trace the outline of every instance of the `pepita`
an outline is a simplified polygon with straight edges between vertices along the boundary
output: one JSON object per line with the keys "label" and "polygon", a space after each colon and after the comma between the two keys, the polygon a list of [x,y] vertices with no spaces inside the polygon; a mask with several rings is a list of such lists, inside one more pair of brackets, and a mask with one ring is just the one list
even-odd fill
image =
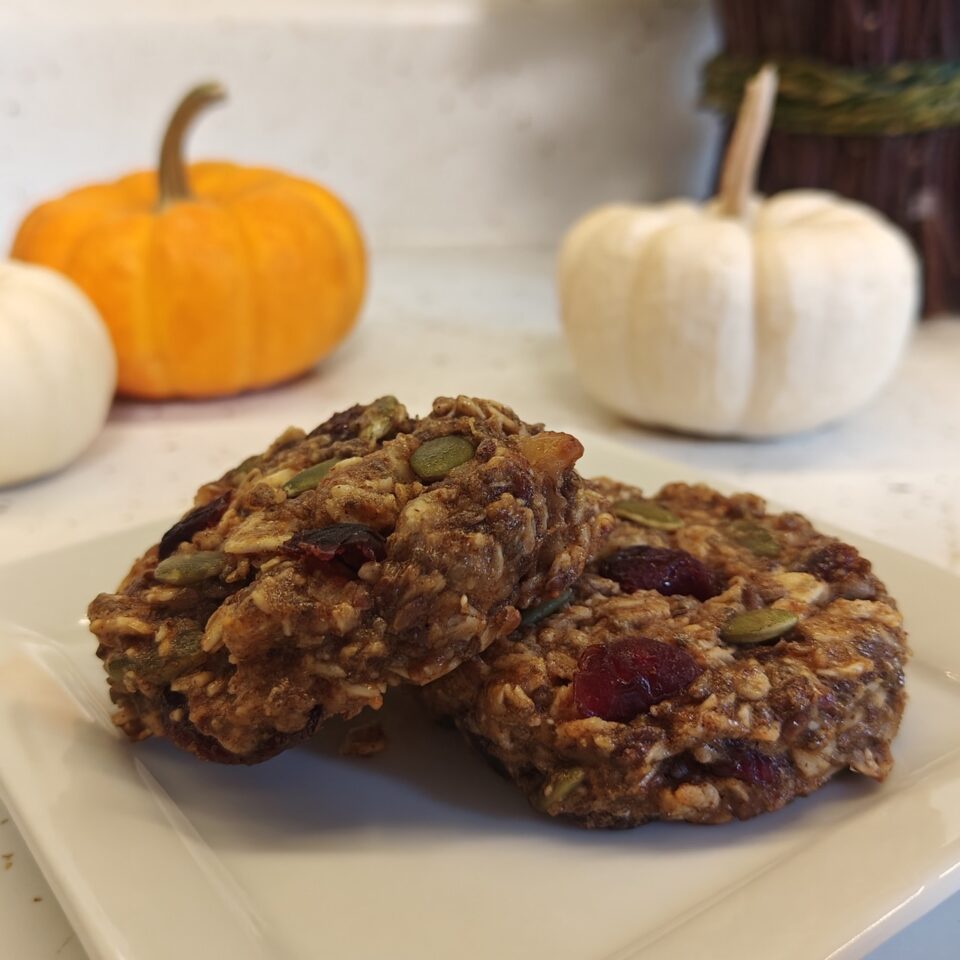
{"label": "pepita", "polygon": [[669,510],[654,502],[650,501],[630,498],[612,504],[611,510],[616,516],[651,528],[663,530],[675,530],[683,526],[683,521]]}
{"label": "pepita", "polygon": [[289,498],[294,498],[316,487],[320,482],[341,459],[335,457],[320,462],[297,473],[284,483],[282,488]]}
{"label": "pepita", "polygon": [[747,646],[762,643],[778,638],[793,629],[798,624],[798,617],[788,611],[775,608],[766,608],[740,613],[731,618],[722,629],[720,635],[723,640],[731,644]]}
{"label": "pepita", "polygon": [[376,442],[382,439],[406,417],[406,410],[394,396],[389,395],[377,399],[365,410],[360,419],[359,437],[365,440]]}
{"label": "pepita", "polygon": [[184,672],[195,669],[202,662],[204,655],[201,646],[201,631],[196,628],[185,628],[170,640],[170,654],[165,657],[160,655],[153,646],[133,654],[125,653],[110,658],[107,667],[108,676],[120,683],[128,672],[133,672],[137,678],[154,683],[165,683]]}
{"label": "pepita", "polygon": [[740,519],[732,522],[727,526],[726,531],[728,538],[735,543],[747,549],[757,556],[772,558],[777,557],[781,551],[780,543],[769,529],[757,521],[750,519]]}
{"label": "pepita", "polygon": [[581,768],[575,767],[558,771],[551,776],[541,793],[540,801],[542,809],[549,810],[558,806],[582,783],[587,773]]}
{"label": "pepita", "polygon": [[219,575],[224,568],[225,560],[224,555],[217,551],[199,551],[194,553],[175,554],[161,561],[154,570],[154,578],[163,583],[181,586],[195,584]]}
{"label": "pepita", "polygon": [[473,445],[465,437],[458,435],[449,435],[428,440],[415,450],[410,459],[410,465],[415,474],[422,480],[433,481],[442,479],[454,468],[470,460],[475,452]]}
{"label": "pepita", "polygon": [[568,604],[573,598],[573,590],[567,590],[556,597],[548,600],[523,612],[521,619],[521,626],[529,626],[535,624],[557,612]]}

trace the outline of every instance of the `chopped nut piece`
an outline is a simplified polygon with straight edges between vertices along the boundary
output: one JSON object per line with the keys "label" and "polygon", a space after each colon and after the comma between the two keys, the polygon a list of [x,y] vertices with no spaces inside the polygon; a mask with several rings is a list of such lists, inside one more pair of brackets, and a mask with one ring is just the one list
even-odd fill
{"label": "chopped nut piece", "polygon": [[583,446],[574,436],[564,433],[545,431],[534,435],[521,438],[518,442],[521,451],[537,469],[543,470],[547,475],[556,478],[573,466],[583,453]]}

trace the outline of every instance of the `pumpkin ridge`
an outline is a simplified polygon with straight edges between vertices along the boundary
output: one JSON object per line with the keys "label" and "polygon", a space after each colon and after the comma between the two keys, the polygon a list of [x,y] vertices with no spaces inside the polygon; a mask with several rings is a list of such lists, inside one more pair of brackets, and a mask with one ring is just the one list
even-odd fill
{"label": "pumpkin ridge", "polygon": [[743,424],[754,419],[761,382],[763,378],[760,368],[765,353],[761,343],[764,338],[764,333],[761,329],[761,321],[759,303],[761,280],[759,232],[752,223],[747,229],[750,242],[750,266],[752,274],[751,278],[749,308],[750,314],[748,322],[750,331],[749,344],[750,357],[744,362],[743,369],[749,374],[750,382],[744,392],[743,399],[738,415],[727,431],[732,434],[737,428],[735,424]]}
{"label": "pumpkin ridge", "polygon": [[327,210],[318,207],[313,198],[307,191],[297,195],[312,213],[312,217],[326,236],[335,260],[338,299],[339,303],[337,311],[330,311],[329,325],[321,341],[322,348],[317,360],[327,355],[336,343],[341,342],[353,325],[357,315],[357,306],[353,301],[348,251],[344,248],[342,232],[331,224]]}
{"label": "pumpkin ridge", "polygon": [[[169,353],[166,324],[157,308],[157,301],[153,294],[154,286],[156,282],[156,265],[159,246],[159,217],[155,216],[150,219],[149,235],[145,244],[145,253],[139,290],[141,325],[141,329],[148,332],[147,341],[152,347],[147,353],[163,360],[158,365],[161,369],[166,370],[166,359]],[[171,384],[169,373],[162,374],[164,381],[160,384],[156,383],[157,372],[151,370],[145,374],[144,396],[153,397],[168,395],[177,388]]]}
{"label": "pumpkin ridge", "polygon": [[[40,264],[65,272],[68,263],[82,239],[89,230],[88,221],[92,219],[97,220],[101,217],[100,188],[104,185],[96,185],[42,204],[31,211],[20,226],[14,239],[11,252],[13,258]],[[68,243],[64,244],[62,239],[65,233],[74,233]],[[122,215],[122,210],[112,211],[112,220]],[[49,241],[50,236],[58,240],[57,245],[51,245]],[[64,222],[69,223],[73,231],[64,230]]]}
{"label": "pumpkin ridge", "polygon": [[[281,175],[276,171],[263,167],[245,167],[225,161],[207,160],[189,164],[188,174],[194,187],[194,201],[200,200],[225,204],[233,203],[244,196],[272,186]],[[223,179],[227,180],[227,189],[223,189]],[[253,174],[257,175],[253,180],[249,179]],[[230,178],[236,180],[235,184],[230,182]]]}
{"label": "pumpkin ridge", "polygon": [[252,359],[255,354],[255,331],[261,326],[262,308],[252,277],[254,265],[254,256],[246,226],[232,203],[224,203],[223,208],[230,216],[238,235],[243,258],[246,295],[242,298],[245,308],[242,320],[238,317],[233,331],[238,367],[238,377],[242,383],[255,383],[257,378]]}
{"label": "pumpkin ridge", "polygon": [[[109,218],[78,232],[69,252],[56,267],[87,292],[105,321],[117,355],[132,355],[128,365],[120,365],[117,376],[117,391],[124,394],[131,367],[139,371],[142,361],[142,334],[136,323],[131,321],[126,310],[111,310],[111,295],[118,282],[112,269],[115,260],[112,242],[115,236],[131,229],[138,222],[149,222],[149,214],[145,212],[119,211]],[[101,282],[104,275],[110,276],[111,284]],[[136,279],[127,288],[138,287]],[[102,253],[106,247],[109,253]]]}
{"label": "pumpkin ridge", "polygon": [[[320,254],[327,262],[323,272],[326,279],[322,297],[319,290],[308,308],[308,319],[290,333],[297,346],[293,354],[302,358],[293,362],[288,350],[276,350],[268,357],[273,377],[286,380],[303,374],[330,352],[343,335],[342,319],[348,309],[343,280],[343,253],[336,234],[308,197],[301,191],[289,188],[284,184],[274,184],[269,189],[261,190],[238,199],[233,205],[245,221],[248,214],[255,215],[260,206],[271,201],[283,205],[283,219],[297,225],[296,234],[291,237],[295,248],[303,255],[312,246],[311,256],[315,261]],[[261,315],[268,315],[276,310],[277,305],[264,301],[261,287]],[[270,342],[276,347],[281,344],[275,336]],[[290,207],[297,210],[296,216],[291,215]],[[307,243],[313,234],[313,244]],[[257,256],[258,267],[262,259]]]}
{"label": "pumpkin ridge", "polygon": [[[64,272],[86,289],[104,317],[118,355],[122,354],[129,359],[118,371],[117,391],[122,394],[128,394],[128,379],[141,377],[145,358],[149,358],[150,351],[144,349],[144,326],[142,318],[131,316],[130,297],[139,298],[142,287],[143,262],[135,256],[127,258],[140,269],[127,272],[128,282],[122,285],[119,299],[122,303],[122,309],[110,309],[117,304],[113,299],[124,271],[115,269],[117,261],[113,240],[118,235],[131,234],[135,225],[142,224],[146,231],[137,235],[138,249],[141,253],[148,248],[152,220],[149,211],[127,213],[90,229],[79,237]],[[102,282],[104,275],[109,278],[110,284]]]}
{"label": "pumpkin ridge", "polygon": [[156,173],[151,170],[134,171],[123,177],[112,185],[117,196],[118,205],[122,204],[132,212],[141,213],[150,213],[153,209],[154,198],[156,193]]}
{"label": "pumpkin ridge", "polygon": [[313,209],[315,218],[330,239],[331,247],[335,254],[338,271],[340,309],[332,317],[332,326],[323,340],[324,346],[320,359],[328,354],[338,342],[342,342],[356,321],[360,304],[354,292],[358,284],[351,275],[351,264],[355,262],[345,244],[344,232],[332,223],[329,209],[318,207],[309,192],[303,195],[309,206]]}
{"label": "pumpkin ridge", "polygon": [[359,314],[363,301],[366,271],[366,251],[363,236],[351,211],[336,195],[318,184],[299,178],[288,178],[288,184],[302,189],[310,199],[318,213],[328,222],[333,221],[335,233],[343,255],[348,289],[347,308],[340,334],[345,334],[352,326]]}
{"label": "pumpkin ridge", "polygon": [[223,203],[198,204],[193,202],[172,205],[156,218],[157,238],[152,268],[158,272],[151,286],[154,291],[153,304],[162,319],[163,357],[168,376],[167,396],[202,397],[238,391],[252,386],[237,377],[237,352],[227,341],[232,340],[236,318],[243,307],[244,264],[242,247],[232,219]]}
{"label": "pumpkin ridge", "polygon": [[237,228],[245,258],[250,306],[247,316],[268,330],[266,336],[262,336],[256,344],[256,363],[251,365],[249,381],[250,389],[258,389],[270,383],[283,381],[289,377],[276,375],[277,362],[274,358],[276,351],[276,325],[270,322],[271,311],[265,302],[262,284],[259,280],[260,260],[257,250],[256,233],[248,224],[238,201],[224,202],[225,209],[229,209]]}
{"label": "pumpkin ridge", "polygon": [[135,214],[117,213],[108,220],[102,220],[93,227],[77,233],[70,245],[62,254],[61,262],[55,266],[68,276],[72,276],[83,249],[90,240],[113,232],[115,228],[129,216],[135,216]]}

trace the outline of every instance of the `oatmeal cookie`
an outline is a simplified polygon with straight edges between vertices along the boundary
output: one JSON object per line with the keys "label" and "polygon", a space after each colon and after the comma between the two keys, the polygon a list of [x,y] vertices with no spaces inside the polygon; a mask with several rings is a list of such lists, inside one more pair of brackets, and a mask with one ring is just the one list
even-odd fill
{"label": "oatmeal cookie", "polygon": [[115,594],[100,594],[89,606],[89,619],[108,675],[116,722],[133,739],[159,734],[205,758],[226,762],[258,762],[309,735],[326,716],[352,716],[366,706],[379,707],[388,684],[431,682],[517,627],[523,610],[561,593],[577,580],[608,517],[598,511],[599,498],[587,491],[572,466],[583,451],[576,438],[522,423],[510,409],[489,400],[439,398],[428,417],[414,421],[393,397],[339,413],[309,434],[289,429],[265,452],[200,489],[193,508],[135,563]]}
{"label": "oatmeal cookie", "polygon": [[618,519],[612,534],[579,583],[563,597],[525,614],[527,625],[421,692],[434,713],[453,720],[469,741],[520,786],[536,809],[591,827],[629,827],[657,819],[715,824],[780,808],[795,797],[811,793],[844,768],[881,781],[892,767],[890,743],[897,731],[905,702],[903,668],[907,650],[900,613],[867,562],[853,547],[818,532],[798,513],[767,514],[763,500],[747,493],[726,497],[702,485],[670,484],[649,500],[636,488],[601,479],[591,483]]}

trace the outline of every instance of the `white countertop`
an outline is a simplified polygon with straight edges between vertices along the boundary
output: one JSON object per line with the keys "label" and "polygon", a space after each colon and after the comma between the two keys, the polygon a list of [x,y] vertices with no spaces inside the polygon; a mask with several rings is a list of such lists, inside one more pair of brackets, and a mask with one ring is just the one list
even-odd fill
{"label": "white countertop", "polygon": [[[924,322],[894,383],[872,406],[841,424],[809,435],[763,443],[716,442],[648,431],[615,420],[585,397],[578,386],[555,319],[551,256],[542,250],[520,249],[382,254],[373,264],[371,293],[364,318],[350,341],[314,374],[282,388],[224,401],[159,404],[117,403],[104,433],[78,462],[57,476],[0,492],[0,529],[4,553],[11,561],[145,521],[180,514],[197,485],[261,447],[290,423],[311,427],[335,410],[392,391],[413,410],[425,413],[433,396],[458,392],[496,397],[514,405],[523,417],[557,426],[592,428],[649,451],[715,473],[814,516],[876,538],[960,573],[960,322],[948,319]],[[0,853],[11,854],[0,871],[0,927],[4,956],[16,960],[80,960],[85,956],[12,822],[0,808]],[[930,960],[955,956],[960,924],[960,894],[876,950],[872,960],[922,956]]]}

